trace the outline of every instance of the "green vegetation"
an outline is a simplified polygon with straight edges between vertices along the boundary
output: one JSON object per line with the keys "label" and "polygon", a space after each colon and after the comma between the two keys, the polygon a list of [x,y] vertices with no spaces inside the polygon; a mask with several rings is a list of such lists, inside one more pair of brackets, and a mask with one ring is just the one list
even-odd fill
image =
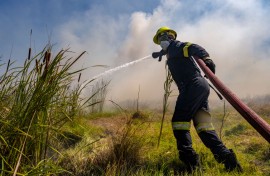
{"label": "green vegetation", "polygon": [[[77,79],[82,70],[72,71],[72,67],[83,53],[76,58],[67,58],[69,50],[62,50],[53,57],[51,55],[51,46],[47,46],[43,51],[36,56],[27,58],[23,67],[14,67],[12,62],[0,65],[5,71],[0,77],[0,175],[108,175],[188,175],[183,164],[178,158],[178,153],[173,135],[170,121],[172,114],[168,111],[164,117],[159,147],[158,142],[163,115],[161,111],[157,112],[149,109],[141,111],[137,108],[137,112],[125,110],[112,101],[117,110],[112,109],[102,113],[103,105],[93,112],[88,110],[101,101],[95,97],[105,100],[107,82],[98,86],[93,93],[84,99],[80,97],[82,91],[85,87],[80,88],[80,83]],[[191,132],[194,147],[201,157],[203,169],[194,171],[192,175],[228,175],[259,176],[270,175],[270,146],[232,107],[226,107],[227,113],[223,115],[223,109],[213,109],[212,114],[216,130],[228,148],[233,148],[244,170],[241,174],[234,172],[229,173],[225,172],[223,165],[216,162],[210,151],[201,142],[193,126]],[[269,104],[258,105],[253,103],[253,109],[261,115],[266,121],[270,123],[269,110]]]}
{"label": "green vegetation", "polygon": [[[63,164],[60,166],[67,170],[72,170],[74,175],[85,175],[89,174],[100,175],[189,175],[185,170],[185,166],[178,159],[178,154],[175,143],[176,142],[173,136],[170,122],[171,114],[167,115],[164,120],[163,131],[159,147],[157,147],[158,143],[158,137],[162,114],[149,113],[147,117],[132,119],[132,113],[118,114],[109,117],[102,117],[89,120],[90,124],[101,127],[105,136],[100,135],[103,138],[95,143],[96,149],[92,148],[93,151],[88,151],[69,160],[73,161],[73,165]],[[231,115],[227,115],[222,132],[223,137],[223,141],[227,146],[235,151],[240,162],[244,169],[244,173],[240,174],[236,172],[227,173],[224,169],[223,165],[216,162],[209,149],[204,146],[200,140],[193,127],[191,131],[194,143],[193,146],[199,154],[202,160],[203,170],[194,171],[193,175],[257,175],[269,175],[270,171],[270,146],[239,114],[232,109],[229,110]],[[218,132],[221,125],[223,116],[219,111],[212,111],[216,121],[215,126]],[[109,124],[114,124],[119,127],[110,128],[110,125],[102,126],[104,119]],[[82,163],[82,156],[86,158]],[[81,164],[75,164],[78,160]],[[91,153],[95,150],[95,154]]]}
{"label": "green vegetation", "polygon": [[[44,50],[34,57],[31,58],[31,49],[29,49],[29,56],[25,61],[23,67],[13,67],[13,63],[9,60],[6,66],[5,71],[0,78],[0,110],[1,114],[0,125],[0,145],[1,151],[0,155],[1,163],[1,175],[6,175],[10,174],[17,175],[32,174],[30,175],[46,174],[62,172],[64,170],[53,163],[53,158],[59,154],[58,147],[59,140],[57,136],[65,136],[61,129],[67,121],[72,121],[81,108],[80,104],[86,102],[80,101],[79,97],[81,90],[77,87],[71,89],[71,84],[74,78],[81,70],[71,72],[72,67],[84,53],[73,59],[69,59],[65,58],[69,50],[60,50],[53,59],[51,55],[51,46],[47,46]],[[2,64],[2,69],[6,65]]]}

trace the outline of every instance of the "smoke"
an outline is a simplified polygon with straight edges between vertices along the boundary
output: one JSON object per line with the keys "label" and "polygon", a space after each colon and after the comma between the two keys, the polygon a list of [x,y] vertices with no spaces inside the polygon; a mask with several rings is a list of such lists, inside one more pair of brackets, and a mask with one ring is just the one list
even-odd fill
{"label": "smoke", "polygon": [[[261,95],[270,93],[270,84],[269,69],[270,61],[269,57],[270,51],[270,25],[267,21],[270,14],[269,5],[262,1],[249,0],[243,1],[224,0],[214,1],[209,0],[201,1],[190,1],[162,0],[159,5],[150,13],[142,12],[134,12],[131,14],[122,14],[115,16],[107,15],[104,11],[100,11],[100,7],[93,7],[86,12],[75,17],[58,28],[61,43],[69,46],[74,50],[79,51],[85,50],[89,53],[81,64],[85,67],[89,67],[96,64],[101,65],[107,65],[111,68],[91,68],[83,73],[84,79],[88,79],[105,71],[112,68],[148,55],[155,51],[160,50],[160,47],[154,44],[152,39],[157,29],[162,26],[168,26],[174,29],[178,34],[178,40],[187,41],[201,45],[209,52],[211,57],[217,65],[217,76],[234,92],[241,97]],[[141,101],[155,100],[162,101],[163,91],[163,83],[165,79],[165,56],[162,62],[158,62],[153,59],[148,59],[137,64],[123,69],[104,79],[111,79],[108,98],[116,100],[136,99],[139,85]],[[217,99],[213,92],[211,98]],[[175,90],[173,94],[179,94]]]}

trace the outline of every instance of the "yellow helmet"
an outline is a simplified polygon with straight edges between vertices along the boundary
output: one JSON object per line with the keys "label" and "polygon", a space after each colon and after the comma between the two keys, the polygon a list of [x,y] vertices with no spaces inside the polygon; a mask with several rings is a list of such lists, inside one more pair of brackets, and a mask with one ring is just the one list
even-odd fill
{"label": "yellow helmet", "polygon": [[160,34],[162,34],[164,32],[168,32],[168,33],[173,35],[175,40],[177,36],[177,33],[173,30],[168,27],[164,26],[164,27],[159,28],[156,33],[154,37],[153,36],[153,40],[155,44],[159,44],[158,38]]}

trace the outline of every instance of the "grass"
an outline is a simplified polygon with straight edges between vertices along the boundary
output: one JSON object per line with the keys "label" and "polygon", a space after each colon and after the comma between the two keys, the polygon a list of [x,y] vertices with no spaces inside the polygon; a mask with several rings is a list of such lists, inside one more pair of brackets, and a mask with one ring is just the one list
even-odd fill
{"label": "grass", "polygon": [[[103,145],[100,151],[88,158],[83,164],[81,163],[82,168],[88,165],[88,169],[82,169],[74,175],[85,175],[89,174],[100,175],[189,175],[185,170],[185,166],[178,158],[178,153],[176,147],[176,142],[173,136],[170,120],[171,114],[166,115],[164,122],[163,131],[159,147],[157,147],[162,114],[151,114],[146,118],[141,118],[132,119],[132,112],[126,115],[132,120],[127,123],[119,124],[119,128],[124,127],[121,131],[114,136],[110,136],[102,141],[97,146]],[[239,160],[244,169],[244,173],[232,172],[228,173],[224,170],[224,166],[216,162],[209,149],[204,146],[196,133],[193,126],[191,132],[193,140],[193,145],[201,158],[204,170],[202,171],[194,171],[193,175],[241,175],[245,176],[249,175],[260,176],[269,175],[270,171],[269,158],[269,152],[270,146],[249,124],[232,109],[229,109],[230,114],[225,121],[223,133],[223,141],[228,148],[232,148],[236,153]],[[223,115],[218,111],[213,111],[213,115],[217,117],[214,124],[217,130],[220,127]],[[119,114],[112,116],[99,118],[104,118],[114,123],[114,119],[123,115]]]}
{"label": "grass", "polygon": [[[185,170],[185,166],[178,158],[178,153],[176,147],[176,142],[173,136],[170,120],[171,114],[165,116],[163,130],[159,147],[157,147],[162,114],[150,114],[145,118],[140,118],[132,119],[132,112],[125,114],[129,120],[117,125],[119,129],[117,133],[111,133],[93,145],[93,149],[77,156],[72,155],[72,162],[77,167],[66,164],[60,165],[67,170],[71,170],[76,175],[88,175],[92,174],[97,175],[189,175]],[[203,164],[204,171],[195,171],[193,175],[208,175],[254,175],[258,176],[269,175],[270,171],[269,160],[269,144],[241,117],[235,111],[231,109],[230,114],[225,121],[223,133],[223,141],[228,148],[232,148],[236,153],[239,160],[244,169],[244,173],[240,174],[236,172],[227,173],[224,169],[223,165],[216,162],[209,149],[204,146],[192,126],[191,132],[193,139],[193,146],[200,156]],[[115,114],[112,116],[99,118],[109,121],[109,123],[114,123],[116,119],[122,117],[123,114]],[[221,122],[222,114],[219,114],[215,124],[217,130]],[[214,111],[213,115],[220,113]],[[95,116],[94,120],[100,119]],[[103,127],[104,133],[107,129]],[[91,122],[91,118],[86,118]],[[75,164],[79,160],[80,164]],[[82,158],[84,158],[82,163]]]}

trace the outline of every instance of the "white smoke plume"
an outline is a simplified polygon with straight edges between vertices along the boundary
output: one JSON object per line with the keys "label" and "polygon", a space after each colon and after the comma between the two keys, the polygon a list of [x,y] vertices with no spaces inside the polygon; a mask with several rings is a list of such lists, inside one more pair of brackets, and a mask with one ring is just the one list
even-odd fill
{"label": "white smoke plume", "polygon": [[[84,66],[91,66],[97,64],[104,64],[110,66],[110,69],[128,62],[141,58],[150,54],[154,51],[159,51],[161,48],[153,43],[152,38],[159,27],[164,26],[168,26],[174,29],[178,34],[178,40],[196,43],[202,46],[209,52],[211,57],[217,65],[217,76],[234,92],[241,97],[261,95],[270,93],[270,61],[269,57],[270,51],[270,25],[268,18],[270,14],[269,7],[264,6],[264,1],[249,0],[243,1],[223,0],[213,1],[209,0],[201,1],[190,1],[162,0],[159,6],[154,9],[152,13],[136,12],[130,15],[124,14],[116,17],[112,17],[105,14],[101,14],[97,9],[91,9],[86,13],[77,17],[64,24],[59,29],[62,43],[69,44],[71,48],[80,51],[85,50],[89,53],[83,63]],[[154,100],[162,101],[163,91],[163,83],[165,79],[165,56],[162,62],[153,59],[149,59],[119,71],[111,76],[112,81],[109,90],[108,98],[120,100],[136,99],[139,85],[141,90],[141,101]],[[86,80],[96,75],[104,73],[105,69],[97,69],[91,68],[83,74]],[[215,99],[218,98],[214,95],[210,97]],[[178,93],[176,90],[174,94]]]}

